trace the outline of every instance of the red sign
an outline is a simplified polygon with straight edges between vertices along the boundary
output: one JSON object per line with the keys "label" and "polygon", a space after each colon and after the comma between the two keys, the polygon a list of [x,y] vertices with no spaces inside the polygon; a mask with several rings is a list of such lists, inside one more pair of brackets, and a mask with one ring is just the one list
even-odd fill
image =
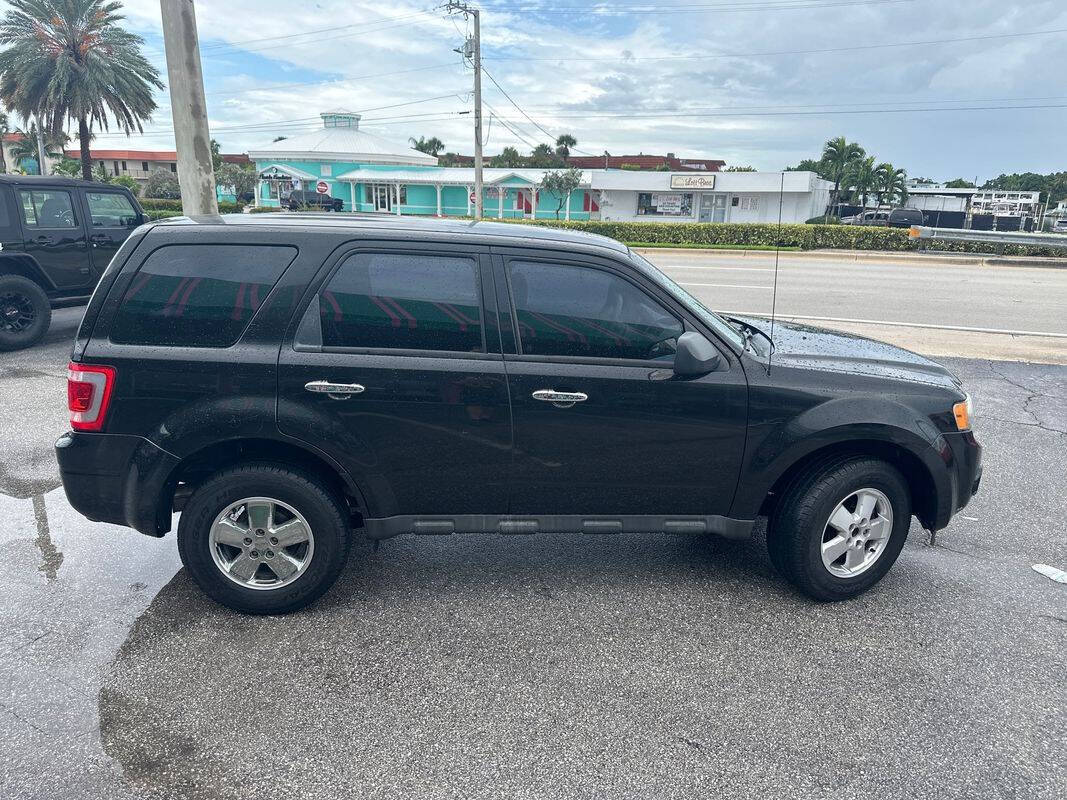
{"label": "red sign", "polygon": [[472,190],[469,195],[469,200],[470,204],[475,204],[476,202],[476,195],[474,191]]}
{"label": "red sign", "polygon": [[321,180],[316,183],[316,192],[320,194],[328,194],[330,190],[329,184],[325,181]]}

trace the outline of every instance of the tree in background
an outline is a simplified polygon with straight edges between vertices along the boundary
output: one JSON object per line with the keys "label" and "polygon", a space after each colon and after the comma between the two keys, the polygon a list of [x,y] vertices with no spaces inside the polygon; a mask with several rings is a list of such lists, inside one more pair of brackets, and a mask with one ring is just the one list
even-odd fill
{"label": "tree in background", "polygon": [[444,143],[437,137],[426,138],[421,136],[417,140],[412,137],[409,140],[415,150],[436,157],[445,147]]}
{"label": "tree in background", "polygon": [[[10,132],[10,124],[7,113],[0,111],[0,143]],[[2,146],[0,146],[0,173],[7,173],[7,167],[5,157]]]}
{"label": "tree in background", "polygon": [[904,204],[908,198],[907,173],[903,168],[895,168],[891,163],[883,162],[876,169],[877,180],[876,187],[879,205],[885,203],[892,204],[898,197],[900,203]]}
{"label": "tree in background", "polygon": [[878,169],[875,165],[875,156],[870,156],[859,160],[851,165],[843,180],[843,187],[849,189],[853,192],[853,203],[858,199],[861,207],[866,207],[870,193],[877,190],[879,186],[880,176]]}
{"label": "tree in background", "polygon": [[[31,123],[27,130],[17,129],[13,132],[21,136],[19,140],[12,143],[10,150],[15,162],[14,166],[18,169],[23,170],[23,163],[32,160],[37,163],[36,174],[42,174],[43,165],[39,163],[38,138],[38,132],[36,123]],[[64,148],[67,138],[61,131],[58,135],[45,132],[42,137],[45,154],[47,158],[58,160],[64,158]]]}
{"label": "tree in background", "polygon": [[223,163],[220,150],[220,145],[218,141],[213,138],[210,141],[210,149],[213,167],[213,171],[218,172]]}
{"label": "tree in background", "polygon": [[504,147],[499,155],[494,156],[490,158],[490,165],[494,167],[515,168],[522,167],[525,162],[523,157],[515,147]]}
{"label": "tree in background", "polygon": [[77,178],[81,175],[81,165],[80,160],[64,157],[61,161],[53,166],[51,174],[56,175]]}
{"label": "tree in background", "polygon": [[758,172],[755,168],[751,166],[731,166],[726,169],[725,172],[745,173],[754,172]]}
{"label": "tree in background", "polygon": [[[946,188],[976,188],[975,184],[972,182],[962,178],[959,178],[949,181],[944,184]],[[928,183],[935,183],[932,181],[928,181]]]}
{"label": "tree in background", "polygon": [[558,202],[556,212],[556,219],[560,219],[560,214],[564,207],[569,201],[571,193],[580,186],[582,178],[582,170],[573,167],[565,170],[549,171],[544,174],[538,188],[555,196]]}
{"label": "tree in background", "polygon": [[571,149],[577,145],[577,140],[572,134],[563,134],[556,138],[556,153],[565,160],[569,157]]}
{"label": "tree in background", "polygon": [[145,198],[177,199],[181,198],[179,183],[176,173],[164,170],[157,170],[151,172],[144,186],[144,194]]}
{"label": "tree in background", "polygon": [[239,204],[242,195],[253,191],[256,180],[256,172],[254,167],[225,163],[216,172],[216,182],[219,187],[231,187]]}
{"label": "tree in background", "polygon": [[824,179],[831,180],[830,176],[830,168],[824,161],[812,159],[804,159],[797,165],[793,167],[786,167],[785,171],[803,171],[816,173],[820,177]]}
{"label": "tree in background", "polygon": [[865,150],[856,143],[846,141],[845,137],[840,136],[826,142],[823,149],[822,160],[828,168],[834,183],[832,206],[835,207],[839,204],[841,183],[849,169],[858,161],[865,157]]}
{"label": "tree in background", "polygon": [[109,182],[112,184],[126,187],[135,197],[140,195],[141,185],[136,179],[129,175],[120,175],[112,178]]}
{"label": "tree in background", "polygon": [[142,38],[119,27],[121,3],[102,0],[9,0],[9,9],[0,20],[0,45],[8,45],[0,54],[0,97],[8,107],[27,118],[42,116],[50,132],[61,132],[66,121],[77,122],[83,179],[93,179],[89,145],[94,127],[107,130],[111,117],[128,136],[133,130],[143,132],[142,122],[149,120],[156,107],[151,91],[164,88],[157,71],[141,53]]}
{"label": "tree in background", "polygon": [[536,168],[549,168],[558,165],[561,161],[550,145],[544,144],[538,144],[532,151],[528,161],[528,166]]}

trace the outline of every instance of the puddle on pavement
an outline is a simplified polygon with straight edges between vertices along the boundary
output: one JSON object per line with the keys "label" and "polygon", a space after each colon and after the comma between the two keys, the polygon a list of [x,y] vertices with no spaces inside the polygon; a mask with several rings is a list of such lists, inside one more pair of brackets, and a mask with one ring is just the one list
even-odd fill
{"label": "puddle on pavement", "polygon": [[155,540],[122,527],[89,522],[69,506],[61,488],[22,499],[0,494],[0,669],[0,714],[8,758],[0,785],[0,797],[21,797],[39,780],[40,797],[79,797],[104,795],[98,788],[111,782],[121,792],[121,769],[103,754],[99,742],[98,695],[104,673],[136,620],[180,567],[173,536]]}

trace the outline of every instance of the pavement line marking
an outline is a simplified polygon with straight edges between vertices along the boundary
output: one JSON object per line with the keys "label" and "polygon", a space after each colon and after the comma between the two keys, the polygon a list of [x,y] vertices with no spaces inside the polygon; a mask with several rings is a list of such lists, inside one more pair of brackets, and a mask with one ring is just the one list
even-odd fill
{"label": "pavement line marking", "polygon": [[731,284],[709,283],[700,283],[686,282],[681,284],[684,286],[699,286],[706,287],[729,288],[752,289],[772,290],[774,286],[758,285],[743,285]]}
{"label": "pavement line marking", "polygon": [[[944,325],[922,323],[815,316],[810,316],[782,313],[778,313],[775,317],[783,319],[875,325],[898,327],[908,327],[941,330],[1044,337],[1067,339],[1067,333],[1017,330],[962,326]],[[743,311],[716,311],[720,314],[742,316],[758,316],[765,317],[769,316],[769,312]]]}
{"label": "pavement line marking", "polygon": [[708,270],[725,271],[739,271],[774,272],[773,268],[735,267],[723,267],[712,265],[691,266],[687,265],[666,265],[659,268],[662,269],[687,269],[704,271]]}
{"label": "pavement line marking", "polygon": [[1034,564],[1032,569],[1058,583],[1067,584],[1067,572],[1045,564]]}

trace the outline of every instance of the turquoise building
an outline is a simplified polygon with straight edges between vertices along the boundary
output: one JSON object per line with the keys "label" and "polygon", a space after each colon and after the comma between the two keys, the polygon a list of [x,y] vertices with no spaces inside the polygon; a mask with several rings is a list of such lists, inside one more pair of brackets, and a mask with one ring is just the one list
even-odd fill
{"label": "turquoise building", "polygon": [[[323,127],[313,132],[291,137],[248,151],[258,173],[255,195],[256,206],[279,206],[292,190],[320,191],[342,201],[344,211],[429,216],[472,216],[474,209],[474,168],[441,168],[436,158],[359,129],[360,115],[340,110],[322,113]],[[537,188],[546,170],[530,169],[490,168],[483,169],[483,218],[556,218],[567,219],[587,219],[599,210],[589,183],[589,172],[583,173],[582,185],[564,200]]]}

